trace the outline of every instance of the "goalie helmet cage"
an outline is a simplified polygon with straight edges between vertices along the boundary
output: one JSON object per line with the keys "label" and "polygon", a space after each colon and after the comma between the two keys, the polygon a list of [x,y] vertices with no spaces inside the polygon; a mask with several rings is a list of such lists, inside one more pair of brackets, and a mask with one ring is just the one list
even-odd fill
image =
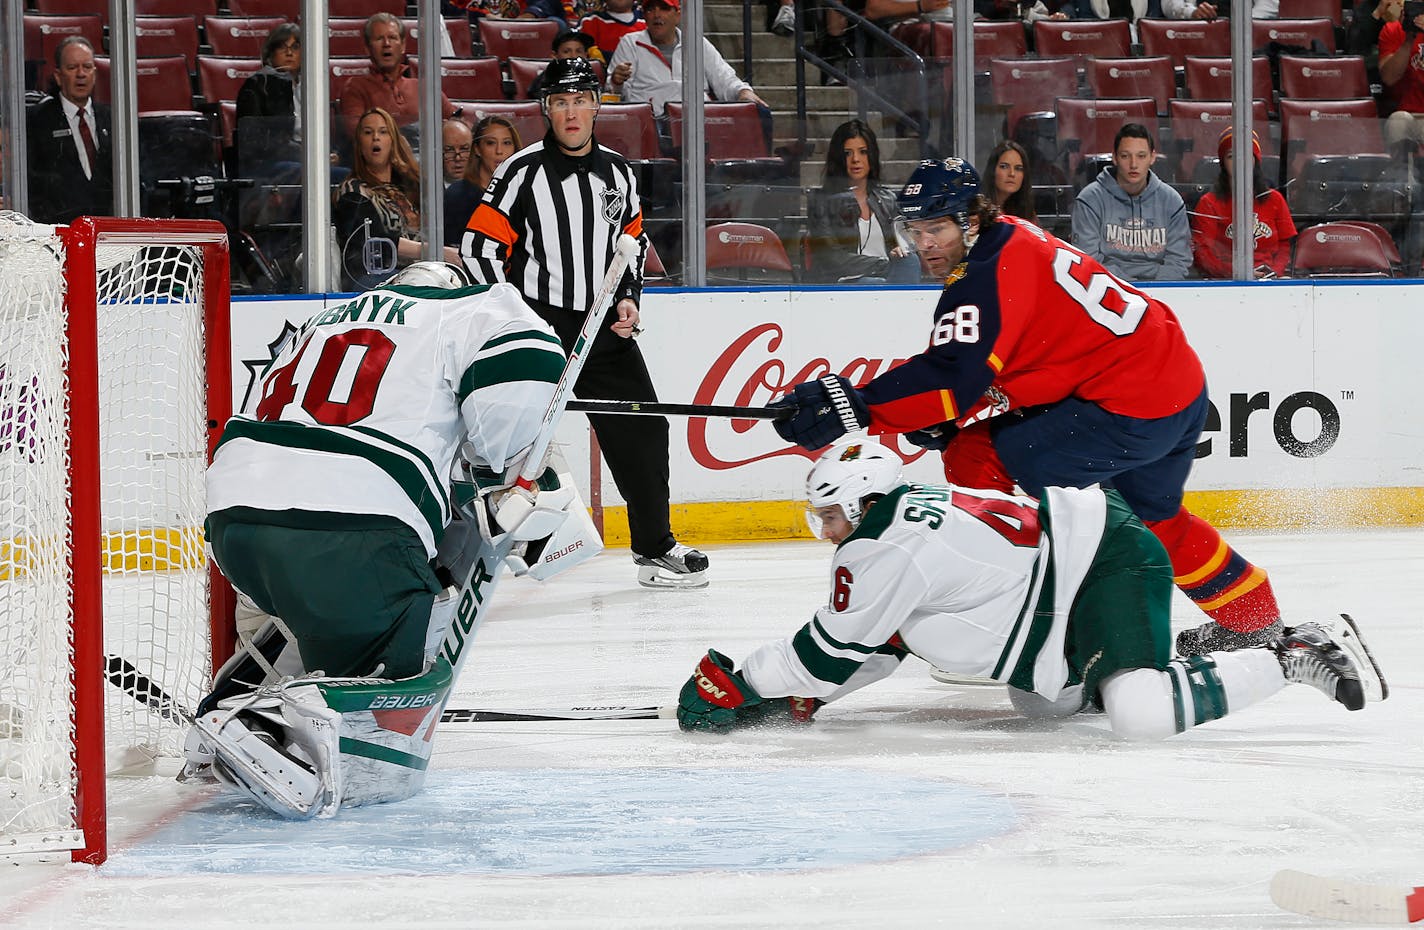
{"label": "goalie helmet cage", "polygon": [[[231,408],[228,239],[219,222],[81,217],[65,228],[34,224],[17,214],[0,213],[0,855],[69,853],[72,860],[98,864],[107,856],[106,781],[109,772],[180,754],[183,728],[148,705],[163,696],[194,707],[223,659],[232,653],[233,593],[207,557],[203,536],[205,471]],[[118,688],[106,685],[107,656],[132,673]]]}

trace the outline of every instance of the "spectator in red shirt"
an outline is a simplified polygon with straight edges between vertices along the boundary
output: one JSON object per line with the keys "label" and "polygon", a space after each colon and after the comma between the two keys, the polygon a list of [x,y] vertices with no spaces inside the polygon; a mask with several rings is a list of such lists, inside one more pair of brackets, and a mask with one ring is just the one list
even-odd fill
{"label": "spectator in red shirt", "polygon": [[[1213,189],[1204,195],[1190,215],[1195,263],[1204,278],[1230,278],[1232,274],[1232,243],[1234,238],[1232,181],[1234,176],[1232,150],[1233,131],[1229,127],[1221,135],[1218,147],[1220,170]],[[1253,131],[1252,136],[1253,167],[1252,174],[1255,203],[1253,230],[1255,243],[1253,266],[1256,278],[1281,277],[1285,275],[1291,252],[1291,241],[1297,232],[1285,198],[1266,183],[1262,170],[1259,140]]]}
{"label": "spectator in red shirt", "polygon": [[[406,62],[406,35],[403,21],[389,12],[378,12],[366,20],[364,35],[371,62],[371,73],[350,78],[340,101],[342,126],[348,138],[352,138],[357,124],[363,114],[378,108],[390,113],[405,134],[407,127],[417,126],[419,119],[419,80],[410,74]],[[442,119],[448,119],[456,114],[457,110],[442,92]]]}
{"label": "spectator in red shirt", "polygon": [[634,8],[634,0],[605,0],[602,10],[591,13],[580,20],[576,29],[593,37],[602,58],[605,62],[610,59],[620,40],[626,34],[646,29],[646,23],[643,18]]}
{"label": "spectator in red shirt", "polygon": [[1393,8],[1402,5],[1403,0],[1383,0],[1381,7],[1389,6],[1395,20],[1386,22],[1379,33],[1379,70],[1382,81],[1392,92],[1398,103],[1398,109],[1388,117],[1384,129],[1387,143],[1391,145],[1408,142],[1424,143],[1424,49],[1424,15],[1415,16],[1410,23],[1404,23]]}

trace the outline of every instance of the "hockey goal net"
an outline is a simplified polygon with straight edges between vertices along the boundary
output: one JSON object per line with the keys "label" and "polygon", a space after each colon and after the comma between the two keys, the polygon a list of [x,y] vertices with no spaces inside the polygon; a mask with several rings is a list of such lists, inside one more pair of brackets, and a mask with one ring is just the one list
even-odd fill
{"label": "hockey goal net", "polygon": [[191,709],[204,692],[217,660],[230,652],[231,594],[204,554],[204,470],[231,405],[227,239],[217,222],[81,218],[67,227],[39,226],[12,212],[0,216],[0,855],[68,852],[76,861],[101,862],[106,854],[106,777],[180,752],[184,727],[163,699]]}

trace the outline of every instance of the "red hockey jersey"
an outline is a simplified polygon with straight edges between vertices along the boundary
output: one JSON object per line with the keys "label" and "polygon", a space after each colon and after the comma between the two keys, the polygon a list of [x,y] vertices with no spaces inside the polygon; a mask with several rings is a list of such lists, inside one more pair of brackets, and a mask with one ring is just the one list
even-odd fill
{"label": "red hockey jersey", "polygon": [[925,351],[875,379],[860,390],[871,411],[871,433],[901,433],[951,420],[964,424],[1013,409],[1056,402],[1072,396],[1099,405],[1112,413],[1147,419],[1175,414],[1196,399],[1206,383],[1203,368],[1173,312],[1164,303],[1117,279],[1092,258],[1024,220],[1004,217],[981,234],[967,261],[956,268],[935,309],[929,344]]}

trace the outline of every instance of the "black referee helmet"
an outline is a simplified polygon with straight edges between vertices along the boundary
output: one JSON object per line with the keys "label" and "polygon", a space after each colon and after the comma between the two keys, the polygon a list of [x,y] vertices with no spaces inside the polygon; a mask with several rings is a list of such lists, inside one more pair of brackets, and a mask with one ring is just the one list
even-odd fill
{"label": "black referee helmet", "polygon": [[592,65],[587,58],[553,59],[544,71],[539,93],[541,100],[554,94],[590,91],[596,94],[600,91],[600,84]]}

